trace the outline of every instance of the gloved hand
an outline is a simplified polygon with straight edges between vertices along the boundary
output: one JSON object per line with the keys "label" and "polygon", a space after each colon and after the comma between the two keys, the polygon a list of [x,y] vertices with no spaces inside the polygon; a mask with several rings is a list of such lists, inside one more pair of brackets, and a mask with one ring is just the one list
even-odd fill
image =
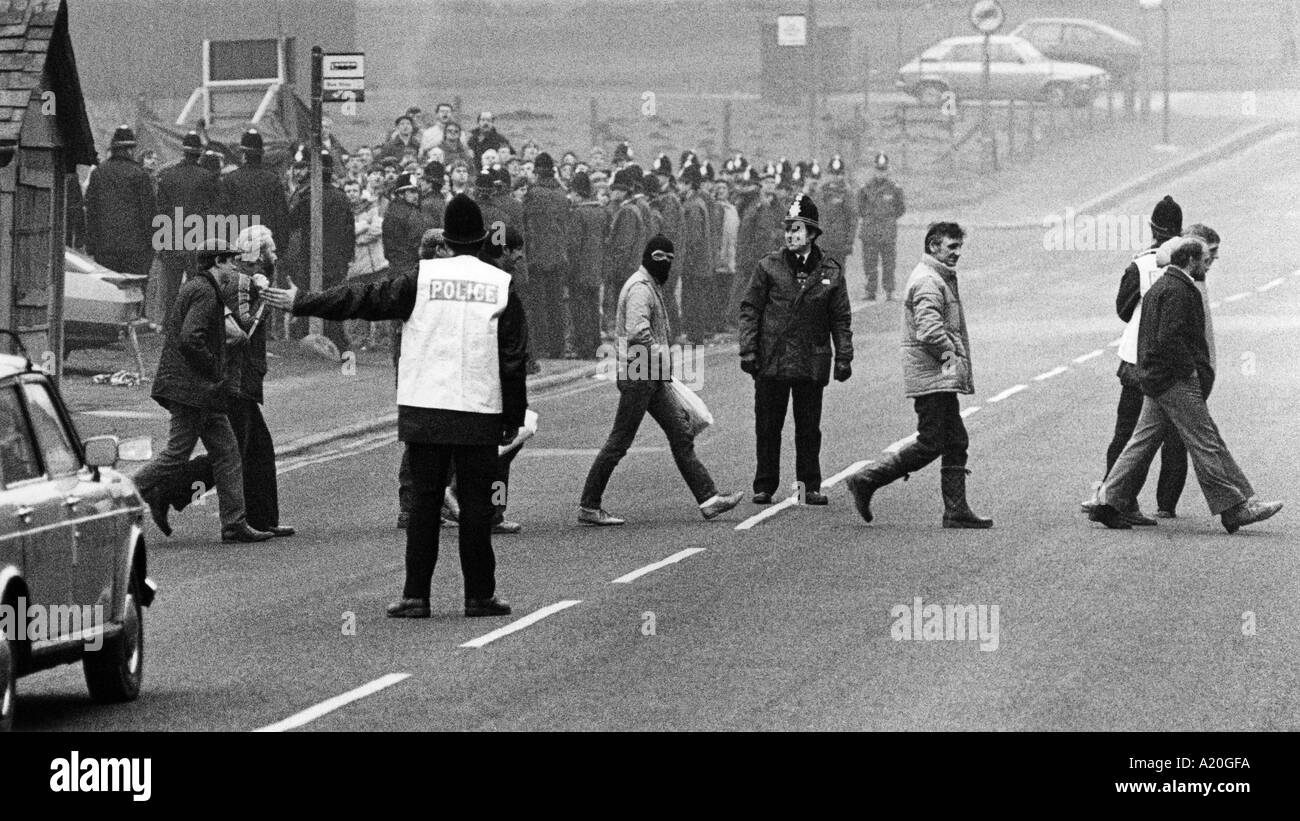
{"label": "gloved hand", "polygon": [[847,362],[836,363],[834,370],[834,379],[839,382],[843,382],[848,380],[852,374],[851,364]]}
{"label": "gloved hand", "polygon": [[754,375],[760,370],[757,359],[754,355],[750,355],[742,356],[740,366],[743,372]]}

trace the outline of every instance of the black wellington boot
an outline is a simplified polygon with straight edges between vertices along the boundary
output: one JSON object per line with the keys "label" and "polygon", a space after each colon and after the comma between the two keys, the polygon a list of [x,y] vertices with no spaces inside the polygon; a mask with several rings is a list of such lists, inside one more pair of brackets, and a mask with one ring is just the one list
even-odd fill
{"label": "black wellington boot", "polygon": [[869,506],[875,491],[906,475],[905,465],[898,452],[889,455],[884,459],[865,468],[847,479],[846,486],[853,497],[856,509],[866,522],[871,522],[874,518]]}
{"label": "black wellington boot", "polygon": [[943,517],[943,528],[962,528],[983,529],[990,528],[994,525],[992,519],[982,518],[973,513],[968,506],[966,496],[966,476],[970,473],[965,467],[942,467],[941,472],[941,485],[945,511]]}

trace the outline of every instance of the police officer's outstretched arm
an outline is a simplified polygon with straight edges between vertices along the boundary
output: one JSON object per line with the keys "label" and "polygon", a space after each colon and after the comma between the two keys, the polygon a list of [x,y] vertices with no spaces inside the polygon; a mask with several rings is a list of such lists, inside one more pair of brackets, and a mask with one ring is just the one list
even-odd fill
{"label": "police officer's outstretched arm", "polygon": [[267,302],[275,307],[291,311],[296,316],[314,316],[336,321],[355,318],[373,321],[392,319],[408,321],[414,307],[417,284],[415,276],[408,274],[369,284],[345,283],[323,292],[300,292],[293,284],[287,289],[268,288],[264,291]]}

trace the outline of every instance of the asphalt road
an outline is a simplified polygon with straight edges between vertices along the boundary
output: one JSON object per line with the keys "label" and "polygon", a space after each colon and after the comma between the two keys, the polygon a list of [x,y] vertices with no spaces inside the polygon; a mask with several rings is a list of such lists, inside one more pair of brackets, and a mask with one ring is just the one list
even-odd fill
{"label": "asphalt road", "polygon": [[[402,532],[393,529],[398,446],[383,437],[346,452],[285,465],[281,505],[301,535],[255,547],[216,544],[215,501],[177,518],[174,539],[151,533],[152,572],[162,592],[147,616],[146,690],[136,703],[106,708],[89,702],[77,667],[58,668],[20,681],[17,727],[30,730],[127,730],[752,729],[1251,730],[1300,728],[1300,693],[1294,661],[1300,651],[1298,450],[1293,430],[1300,373],[1293,350],[1300,326],[1300,171],[1293,162],[1299,139],[1291,133],[1115,208],[1144,217],[1166,191],[1183,203],[1185,222],[1206,221],[1224,236],[1221,258],[1211,273],[1220,369],[1210,409],[1261,497],[1290,503],[1277,518],[1229,537],[1210,516],[1192,476],[1176,518],[1151,529],[1110,532],[1086,521],[1077,506],[1102,471],[1116,400],[1114,287],[1131,251],[1046,251],[1041,230],[970,235],[960,269],[973,345],[977,393],[962,400],[971,436],[971,505],[997,522],[990,531],[943,531],[935,466],[879,493],[871,526],[858,519],[841,481],[828,508],[789,507],[743,531],[735,528],[761,509],[747,503],[717,522],[703,523],[652,422],[610,484],[605,507],[631,520],[623,529],[581,529],[573,521],[583,477],[612,420],[616,390],[601,383],[532,398],[543,428],[516,462],[509,515],[525,523],[523,535],[497,538],[499,590],[516,608],[511,618],[469,620],[460,615],[462,587],[450,530],[436,576],[432,620],[387,620],[382,609],[401,589]],[[854,377],[826,391],[822,472],[829,478],[913,432],[915,418],[901,391],[897,304],[876,304],[856,312]],[[753,467],[752,388],[731,354],[707,359],[702,394],[719,421],[699,439],[699,451],[722,488],[749,490]],[[927,604],[998,606],[996,649],[986,640],[895,640],[893,608]],[[460,647],[529,613],[577,601],[481,647]],[[921,237],[913,230],[900,237],[900,278],[915,260]],[[697,551],[626,583],[613,580],[684,551]],[[787,424],[784,480],[793,482],[792,429]],[[1154,510],[1154,470],[1142,506]]]}

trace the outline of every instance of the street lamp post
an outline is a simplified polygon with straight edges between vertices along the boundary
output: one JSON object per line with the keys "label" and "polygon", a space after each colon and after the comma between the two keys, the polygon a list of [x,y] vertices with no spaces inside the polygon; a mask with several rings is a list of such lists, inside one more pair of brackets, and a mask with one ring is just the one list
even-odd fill
{"label": "street lamp post", "polygon": [[1161,3],[1162,21],[1163,76],[1162,142],[1165,146],[1170,144],[1170,5],[1170,0],[1165,0]]}

